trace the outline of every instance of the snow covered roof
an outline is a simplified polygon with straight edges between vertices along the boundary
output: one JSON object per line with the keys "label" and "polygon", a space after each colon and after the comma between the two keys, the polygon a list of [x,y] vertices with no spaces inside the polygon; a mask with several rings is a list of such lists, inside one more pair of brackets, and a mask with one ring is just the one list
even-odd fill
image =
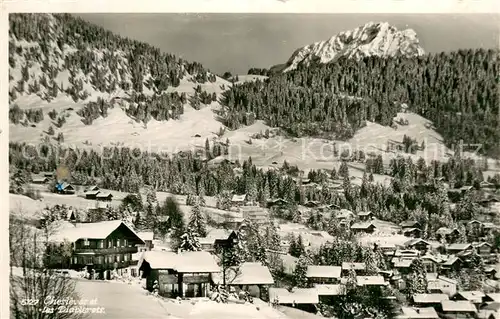
{"label": "snow covered roof", "polygon": [[138,232],[137,234],[142,240],[146,241],[147,240],[151,240],[152,242],[154,234],[153,232]]}
{"label": "snow covered roof", "polygon": [[451,244],[446,247],[447,250],[465,250],[471,248],[472,248],[472,244],[468,243],[457,243],[455,244]]}
{"label": "snow covered roof", "polygon": [[340,212],[339,210],[335,216],[337,219],[341,219],[348,218],[354,216],[353,212],[349,210],[345,209],[341,209]]}
{"label": "snow covered roof", "polygon": [[47,177],[43,177],[33,176],[32,179],[33,182],[43,182],[48,180],[48,178]]}
{"label": "snow covered roof", "polygon": [[342,267],[338,266],[308,266],[307,269],[306,277],[311,278],[339,278],[341,277],[341,273]]}
{"label": "snow covered roof", "polygon": [[331,296],[344,295],[345,293],[345,286],[341,284],[315,284],[314,287],[316,290],[319,296]]}
{"label": "snow covered roof", "polygon": [[433,307],[418,308],[412,307],[401,307],[403,314],[396,317],[396,318],[401,319],[439,319],[439,317],[436,311]]}
{"label": "snow covered roof", "polygon": [[460,260],[458,257],[454,256],[450,256],[450,258],[446,260],[443,264],[443,266],[450,266],[454,264],[456,262]]}
{"label": "snow covered roof", "polygon": [[486,296],[494,302],[500,302],[500,293],[488,293]]}
{"label": "snow covered roof", "polygon": [[372,212],[370,211],[366,211],[364,212],[360,212],[359,211],[358,216],[367,216],[372,215]]}
{"label": "snow covered roof", "polygon": [[172,269],[178,272],[185,273],[208,273],[219,272],[220,268],[217,264],[214,258],[210,253],[203,251],[184,252],[178,254],[174,252],[164,251],[145,251],[138,264],[139,269],[144,262],[147,262],[152,269]]}
{"label": "snow covered roof", "polygon": [[421,303],[419,304],[428,303],[439,303],[446,300],[450,300],[449,299],[448,295],[444,294],[414,294],[413,297],[413,301],[416,303]]}
{"label": "snow covered roof", "polygon": [[100,191],[98,190],[92,190],[94,191],[89,191],[85,192],[85,195],[95,195],[99,194]]}
{"label": "snow covered roof", "polygon": [[113,195],[111,193],[107,192],[108,193],[103,193],[99,192],[96,196],[98,198],[102,198],[113,197]]}
{"label": "snow covered roof", "polygon": [[299,288],[295,289],[291,292],[284,288],[269,288],[269,299],[272,303],[275,299],[279,304],[315,304],[319,303],[319,297],[316,288]]}
{"label": "snow covered roof", "polygon": [[[238,267],[231,267],[226,270],[226,283],[230,285],[258,285],[256,284],[269,285],[274,284],[274,280],[268,268],[259,263],[245,262],[247,263],[243,263]],[[223,282],[222,277],[222,272],[212,274],[212,280],[216,283],[220,284]]]}
{"label": "snow covered roof", "polygon": [[96,185],[90,185],[92,186],[88,186],[85,190],[84,192],[94,191],[99,190],[99,187]]}
{"label": "snow covered roof", "polygon": [[140,239],[140,237],[129,227],[120,220],[115,220],[111,221],[105,221],[93,223],[77,223],[73,224],[69,223],[61,223],[58,228],[56,228],[53,235],[49,239],[50,241],[59,242],[66,240],[73,242],[83,238],[90,239],[105,239],[114,231],[123,224],[126,227],[132,232]]}
{"label": "snow covered roof", "polygon": [[[418,243],[423,243],[429,246],[431,245],[430,243],[420,238],[414,238],[416,239],[412,239],[404,243],[404,246],[409,247],[410,247]],[[409,229],[406,229],[405,232],[417,229],[420,230],[417,228],[413,228]]]}
{"label": "snow covered roof", "polygon": [[377,285],[377,286],[382,285],[387,285],[383,276],[356,276],[358,286],[362,286]]}
{"label": "snow covered roof", "polygon": [[442,308],[443,312],[471,312],[475,313],[477,312],[476,308],[471,302],[467,301],[459,301],[443,300],[441,303]]}

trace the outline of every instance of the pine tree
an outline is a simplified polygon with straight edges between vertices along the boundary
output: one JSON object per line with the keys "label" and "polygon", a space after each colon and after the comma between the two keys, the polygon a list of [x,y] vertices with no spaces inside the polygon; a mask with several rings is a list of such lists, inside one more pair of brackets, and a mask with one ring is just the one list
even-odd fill
{"label": "pine tree", "polygon": [[152,205],[151,204],[147,204],[145,208],[145,218],[144,223],[145,229],[149,230],[150,231],[154,231],[157,224],[157,217],[156,212]]}
{"label": "pine tree", "polygon": [[268,262],[271,272],[277,273],[281,270],[282,264],[280,256],[281,246],[281,239],[275,225],[272,221],[266,228],[266,247],[269,252],[268,257]]}
{"label": "pine tree", "polygon": [[201,237],[206,237],[207,233],[206,226],[206,221],[200,206],[198,202],[195,204],[191,210],[191,214],[189,220],[188,227],[192,232],[196,233]]}

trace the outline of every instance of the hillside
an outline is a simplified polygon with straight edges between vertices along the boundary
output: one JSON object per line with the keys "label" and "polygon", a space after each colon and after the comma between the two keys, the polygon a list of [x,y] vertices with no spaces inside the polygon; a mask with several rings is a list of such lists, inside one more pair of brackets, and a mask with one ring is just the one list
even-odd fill
{"label": "hillside", "polygon": [[[298,49],[293,54],[287,62],[283,71],[285,72],[296,69],[300,63],[306,66],[316,62],[324,64],[337,60],[341,57],[345,57],[351,59],[359,59],[372,56],[383,57],[395,57],[399,56],[408,57],[417,57],[424,54],[424,50],[419,45],[419,41],[414,30],[410,29],[402,30],[397,29],[386,22],[375,23],[371,22],[352,30],[345,31],[333,36],[328,40],[314,43]],[[275,70],[279,69],[280,67],[275,68]]]}
{"label": "hillside", "polygon": [[[229,82],[215,76],[197,62],[188,62],[143,43],[118,36],[101,28],[67,14],[12,14],[10,18],[9,41],[9,74],[10,134],[11,140],[38,141],[45,139],[50,126],[57,129],[56,135],[62,133],[66,141],[77,144],[89,140],[97,144],[123,141],[140,134],[134,130],[150,123],[153,128],[150,132],[156,136],[158,124],[172,119],[183,121],[182,127],[198,121],[198,117],[191,118],[192,110],[199,110],[217,100],[217,96]],[[220,126],[198,126],[207,136]],[[208,118],[206,112],[199,118]]]}

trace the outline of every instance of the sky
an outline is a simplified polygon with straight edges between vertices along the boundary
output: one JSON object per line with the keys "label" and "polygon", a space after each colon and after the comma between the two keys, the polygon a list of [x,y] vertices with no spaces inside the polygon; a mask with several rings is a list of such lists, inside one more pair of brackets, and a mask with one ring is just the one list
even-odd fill
{"label": "sky", "polygon": [[388,22],[399,29],[411,28],[415,30],[422,46],[426,52],[437,52],[457,50],[463,48],[499,48],[499,30],[500,20],[499,15],[475,14],[280,14],[272,13],[236,14],[212,13],[208,14],[142,13],[101,13],[77,14],[86,20],[126,37],[146,42],[165,52],[171,53],[190,61],[200,62],[207,68],[218,74],[228,71],[234,74],[246,74],[250,67],[268,68],[274,65],[286,62],[296,49],[314,42],[328,39],[339,32],[352,29],[371,21],[376,22]]}

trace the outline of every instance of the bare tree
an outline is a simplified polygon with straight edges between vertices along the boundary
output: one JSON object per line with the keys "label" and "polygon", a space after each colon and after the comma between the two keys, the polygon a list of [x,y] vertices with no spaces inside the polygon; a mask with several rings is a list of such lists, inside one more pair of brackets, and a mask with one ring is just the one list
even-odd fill
{"label": "bare tree", "polygon": [[[57,275],[46,268],[47,252],[49,233],[49,228],[41,230],[29,225],[23,219],[11,214],[9,232],[10,266],[10,302],[11,318],[22,319],[77,319],[85,317],[80,313],[70,312],[64,309],[78,307],[79,297],[75,289],[75,281],[70,278]],[[62,305],[54,301],[66,301]]]}

